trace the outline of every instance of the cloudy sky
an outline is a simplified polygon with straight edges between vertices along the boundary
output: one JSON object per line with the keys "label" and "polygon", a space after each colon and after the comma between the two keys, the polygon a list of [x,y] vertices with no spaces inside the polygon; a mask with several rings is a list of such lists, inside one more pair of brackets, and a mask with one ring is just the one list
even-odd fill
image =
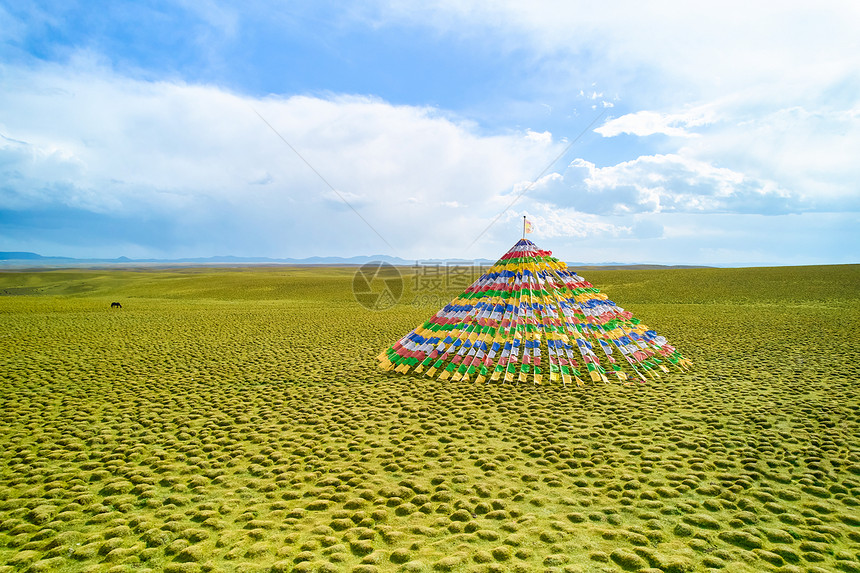
{"label": "cloudy sky", "polygon": [[412,260],[434,257],[497,258],[519,238],[524,213],[534,222],[533,241],[568,261],[728,265],[846,263],[860,260],[860,2],[603,2],[484,0],[368,0],[359,4],[313,0],[111,0],[0,0],[0,250],[78,257],[175,257],[220,255],[288,257],[390,254]]}

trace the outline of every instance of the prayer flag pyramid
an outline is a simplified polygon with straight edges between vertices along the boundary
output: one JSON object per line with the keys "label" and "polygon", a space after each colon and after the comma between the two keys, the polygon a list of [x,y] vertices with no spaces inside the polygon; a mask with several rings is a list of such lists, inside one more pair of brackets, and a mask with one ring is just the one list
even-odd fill
{"label": "prayer flag pyramid", "polygon": [[620,380],[657,378],[660,371],[669,372],[669,364],[686,371],[691,364],[666,339],[647,327],[556,258],[527,239],[521,239],[482,276],[435,315],[395,343],[379,356],[381,368],[402,373],[422,373],[443,380],[531,382],[539,385],[546,377],[552,382],[583,384],[583,379],[607,383],[612,376]]}

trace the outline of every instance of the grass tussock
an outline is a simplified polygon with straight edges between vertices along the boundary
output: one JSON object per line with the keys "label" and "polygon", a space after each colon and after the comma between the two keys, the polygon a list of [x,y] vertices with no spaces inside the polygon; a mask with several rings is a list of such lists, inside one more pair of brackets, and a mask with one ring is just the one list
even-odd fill
{"label": "grass tussock", "polygon": [[[659,331],[696,362],[694,370],[645,384],[585,386],[475,385],[387,375],[376,370],[375,355],[437,309],[417,304],[374,313],[357,305],[350,292],[352,269],[291,269],[3,272],[0,281],[0,571],[535,571],[860,571],[860,401],[857,388],[860,363],[855,327],[860,323],[860,267],[837,266],[776,269],[596,271],[581,273],[616,301]],[[112,300],[122,300],[123,310],[109,310]]]}

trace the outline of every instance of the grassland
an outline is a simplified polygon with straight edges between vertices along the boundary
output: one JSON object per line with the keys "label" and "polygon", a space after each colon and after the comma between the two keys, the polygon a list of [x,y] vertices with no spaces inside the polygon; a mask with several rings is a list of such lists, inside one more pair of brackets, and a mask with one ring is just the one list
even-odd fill
{"label": "grassland", "polygon": [[0,282],[0,572],[11,571],[508,571],[789,572],[860,571],[860,288],[860,265],[799,268],[595,271],[582,274],[692,358],[696,368],[652,383],[575,388],[464,384],[386,375],[376,370],[375,355],[437,309],[430,302],[373,313],[357,305],[351,293],[351,269],[225,269],[4,272]]}

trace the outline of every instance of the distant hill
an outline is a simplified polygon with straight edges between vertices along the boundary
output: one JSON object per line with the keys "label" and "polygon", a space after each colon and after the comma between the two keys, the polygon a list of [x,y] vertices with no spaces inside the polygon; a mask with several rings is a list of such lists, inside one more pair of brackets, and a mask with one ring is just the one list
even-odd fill
{"label": "distant hill", "polygon": [[187,264],[200,265],[259,264],[287,265],[291,264],[304,265],[359,265],[372,261],[383,261],[396,265],[410,265],[414,263],[397,257],[382,255],[346,257],[322,257],[316,256],[299,259],[293,258],[246,257],[229,256],[191,257],[172,259],[133,259],[123,256],[115,258],[91,258],[86,259],[66,257],[45,256],[30,252],[0,252],[0,265],[7,266],[11,264],[18,266],[29,263],[38,266],[45,266],[70,265],[75,267],[109,265],[133,265],[137,264],[156,265],[162,264],[167,265]]}
{"label": "distant hill", "polygon": [[[50,258],[31,252],[0,252],[0,260],[44,260]],[[61,260],[74,260],[64,257],[49,257],[51,258]]]}
{"label": "distant hill", "polygon": [[[284,258],[221,256],[168,259],[133,259],[123,256],[111,259],[84,259],[65,257],[45,256],[30,252],[0,252],[0,268],[58,268],[71,267],[76,268],[99,267],[146,266],[243,266],[266,265],[315,265],[338,266],[357,266],[373,261],[382,261],[396,266],[439,265],[490,266],[497,261],[486,259],[469,260],[457,259],[429,259],[409,260],[386,255],[357,256],[349,257],[330,257]],[[567,262],[568,266],[574,270],[581,269],[599,269],[603,270],[624,269],[706,268],[701,266],[685,265],[629,264],[615,262],[597,263]]]}

